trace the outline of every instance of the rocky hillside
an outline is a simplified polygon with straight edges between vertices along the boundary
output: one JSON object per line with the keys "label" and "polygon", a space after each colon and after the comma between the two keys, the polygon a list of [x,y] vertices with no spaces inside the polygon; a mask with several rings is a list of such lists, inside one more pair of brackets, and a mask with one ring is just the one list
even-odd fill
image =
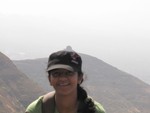
{"label": "rocky hillside", "polygon": [[[150,85],[147,84],[131,75],[116,68],[110,65],[95,57],[83,54],[79,54],[82,56],[83,60],[83,69],[85,76],[85,81],[83,85],[90,95],[99,102],[102,103],[108,113],[149,113],[150,109]],[[47,91],[52,90],[49,85],[46,76],[46,71],[45,71],[47,63],[47,58],[41,58],[43,59],[28,60],[18,61],[14,61],[18,68],[24,72],[31,79],[35,81],[40,85]]]}
{"label": "rocky hillside", "polygon": [[24,74],[20,71],[17,68],[9,58],[4,55],[5,54],[0,53],[0,113],[24,113],[25,109],[29,103],[40,95],[45,93],[45,91],[36,83],[35,83]]}

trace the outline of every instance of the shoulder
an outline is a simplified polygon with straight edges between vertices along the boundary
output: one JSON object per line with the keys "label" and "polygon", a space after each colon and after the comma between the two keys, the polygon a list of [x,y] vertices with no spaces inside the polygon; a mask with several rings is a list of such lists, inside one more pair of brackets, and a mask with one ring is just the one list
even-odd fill
{"label": "shoulder", "polygon": [[95,103],[94,104],[96,111],[95,113],[106,113],[104,108],[102,104],[101,104],[95,100],[90,96],[88,94],[88,98],[93,99],[91,100]]}
{"label": "shoulder", "polygon": [[40,96],[39,98],[34,101],[30,104],[29,105],[26,110],[26,113],[43,113],[41,112],[42,110],[41,109],[43,96]]}
{"label": "shoulder", "polygon": [[94,101],[95,106],[96,110],[96,112],[94,113],[105,113],[105,110],[101,104],[96,101]]}

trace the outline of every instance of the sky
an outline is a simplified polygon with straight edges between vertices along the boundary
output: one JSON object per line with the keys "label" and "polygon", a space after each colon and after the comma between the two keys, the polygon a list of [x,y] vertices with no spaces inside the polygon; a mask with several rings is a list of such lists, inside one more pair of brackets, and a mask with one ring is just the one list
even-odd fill
{"label": "sky", "polygon": [[0,0],[0,51],[6,55],[12,60],[32,59],[39,58],[48,57],[50,53],[58,50],[65,49],[68,45],[72,47],[75,51],[97,57],[98,58],[124,71],[133,75],[150,84],[150,41],[150,0],[128,0],[124,1],[118,0],[77,0],[75,1],[67,0],[6,0]]}

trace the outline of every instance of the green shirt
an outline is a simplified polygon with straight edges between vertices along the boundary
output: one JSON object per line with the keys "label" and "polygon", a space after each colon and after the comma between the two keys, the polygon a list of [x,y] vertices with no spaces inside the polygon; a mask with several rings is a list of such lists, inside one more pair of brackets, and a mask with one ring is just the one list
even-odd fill
{"label": "green shirt", "polygon": [[[26,112],[27,113],[42,113],[42,102],[43,96],[39,97],[38,99],[34,101],[27,107]],[[105,113],[105,111],[101,104],[95,101],[94,102],[96,110],[96,112],[94,113]],[[59,113],[55,107],[55,112],[53,113]]]}

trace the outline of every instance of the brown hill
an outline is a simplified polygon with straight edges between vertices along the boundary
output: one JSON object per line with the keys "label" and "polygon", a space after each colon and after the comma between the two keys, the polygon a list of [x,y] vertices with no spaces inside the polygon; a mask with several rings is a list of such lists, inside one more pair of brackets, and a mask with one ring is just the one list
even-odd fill
{"label": "brown hill", "polygon": [[39,87],[37,83],[33,83],[33,81],[28,78],[28,77],[18,70],[11,60],[7,57],[4,54],[0,53],[0,113],[24,113],[26,107],[32,100],[36,98],[40,95],[44,93],[44,90],[40,87]]}
{"label": "brown hill", "polygon": [[[108,64],[97,58],[87,55],[83,54],[79,54],[82,56],[83,60],[83,69],[86,76],[86,79],[84,84],[83,84],[86,89],[92,97],[98,101],[103,104],[107,112],[108,113],[149,113],[150,109],[150,85],[147,84],[133,76],[118,69]],[[18,61],[14,61],[18,68],[28,75],[31,79],[35,81],[39,84],[47,91],[52,90],[50,88],[47,80],[45,71],[47,63],[47,58],[41,58],[43,59],[28,60]]]}

